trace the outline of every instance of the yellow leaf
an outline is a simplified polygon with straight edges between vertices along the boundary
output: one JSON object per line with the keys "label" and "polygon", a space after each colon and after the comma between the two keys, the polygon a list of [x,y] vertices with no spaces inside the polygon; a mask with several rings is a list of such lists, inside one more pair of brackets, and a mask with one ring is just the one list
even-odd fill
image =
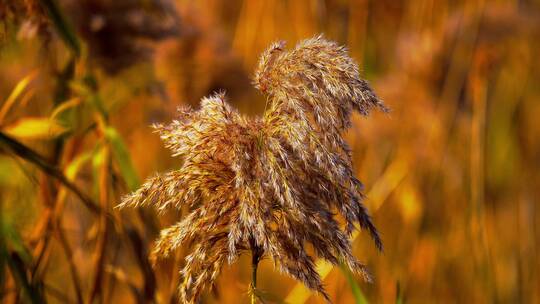
{"label": "yellow leaf", "polygon": [[70,99],[62,103],[56,108],[54,110],[50,117],[51,119],[55,119],[59,114],[69,109],[77,106],[81,103],[81,99],[77,97]]}
{"label": "yellow leaf", "polygon": [[85,153],[79,154],[77,157],[72,160],[70,164],[67,165],[64,171],[64,172],[69,181],[74,181],[79,171],[84,164],[89,161],[92,155],[91,151]]}
{"label": "yellow leaf", "polygon": [[[74,182],[80,169],[82,168],[85,163],[89,161],[92,155],[92,152],[87,152],[80,154],[76,157],[68,164],[64,170],[64,174],[69,181]],[[68,191],[66,187],[61,187],[58,193],[56,202],[56,206],[55,208],[57,213],[63,208],[64,202],[67,195]]]}
{"label": "yellow leaf", "polygon": [[4,103],[1,109],[0,110],[0,122],[2,122],[4,118],[7,114],[18,98],[25,89],[29,84],[37,75],[37,71],[33,71],[28,75],[21,80],[17,84],[8,98]]}
{"label": "yellow leaf", "polygon": [[3,128],[2,131],[11,136],[21,139],[51,139],[56,137],[66,132],[67,130],[66,128],[60,125],[57,121],[50,119],[46,117],[39,117],[37,118],[24,118],[19,120],[14,123]]}

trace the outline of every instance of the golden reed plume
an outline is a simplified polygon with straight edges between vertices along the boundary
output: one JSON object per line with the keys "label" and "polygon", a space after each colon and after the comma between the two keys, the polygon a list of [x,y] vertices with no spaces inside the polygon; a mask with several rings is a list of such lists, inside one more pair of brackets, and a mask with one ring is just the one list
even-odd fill
{"label": "golden reed plume", "polygon": [[351,123],[350,119],[353,109],[366,116],[373,109],[388,111],[364,79],[360,79],[358,67],[348,55],[345,48],[319,37],[300,42],[293,50],[286,50],[282,42],[274,44],[262,55],[254,77],[254,85],[268,96],[268,107],[262,118],[247,119],[226,103],[224,93],[202,98],[200,109],[179,108],[179,118],[168,125],[154,126],[174,155],[182,157],[184,162],[179,170],[150,178],[141,188],[123,199],[121,206],[153,206],[160,210],[185,206],[192,212],[175,225],[162,231],[150,258],[165,257],[181,245],[191,248],[182,272],[183,282],[179,288],[181,299],[187,303],[195,303],[204,289],[212,285],[224,264],[233,262],[242,251],[251,250],[255,263],[264,256],[270,258],[277,268],[329,299],[314,265],[314,259],[306,252],[305,245],[311,244],[315,254],[334,264],[343,263],[369,280],[365,267],[353,256],[349,238],[357,223],[371,234],[377,248],[382,249],[382,242],[362,202],[362,184],[353,174],[350,149],[341,134]]}

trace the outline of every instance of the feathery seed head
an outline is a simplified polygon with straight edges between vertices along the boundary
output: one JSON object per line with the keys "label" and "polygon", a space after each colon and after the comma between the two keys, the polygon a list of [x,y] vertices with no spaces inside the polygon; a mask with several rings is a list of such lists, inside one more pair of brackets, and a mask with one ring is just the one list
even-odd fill
{"label": "feathery seed head", "polygon": [[[121,206],[135,206],[154,205],[158,210],[188,205],[190,213],[175,225],[162,231],[151,255],[152,260],[167,256],[181,245],[192,249],[181,272],[184,279],[179,289],[182,300],[187,303],[195,303],[204,289],[212,285],[225,262],[233,262],[243,251],[249,250],[273,260],[278,269],[298,280],[328,299],[312,257],[307,253],[305,245],[310,243],[316,255],[334,264],[344,261],[351,269],[369,278],[364,266],[353,256],[349,237],[357,225],[368,231],[378,248],[382,250],[382,242],[362,202],[361,184],[353,174],[350,149],[342,137],[342,131],[350,124],[350,116],[353,108],[366,115],[373,108],[386,109],[366,82],[358,76],[358,68],[342,47],[318,37],[301,42],[294,50],[286,51],[283,43],[276,43],[262,55],[254,80],[256,87],[269,94],[270,106],[261,118],[247,119],[227,104],[223,93],[202,99],[200,109],[179,108],[179,118],[168,125],[155,125],[166,146],[183,159],[183,165],[177,170],[151,178],[139,189],[123,199]],[[341,225],[338,216],[344,220],[345,225]]]}
{"label": "feathery seed head", "polygon": [[255,87],[263,92],[267,92],[268,88],[271,83],[270,77],[273,76],[271,72],[274,62],[279,55],[283,52],[285,45],[285,41],[279,41],[274,43],[262,54],[260,58],[259,63],[256,69],[254,78],[253,83]]}
{"label": "feathery seed head", "polygon": [[358,66],[348,54],[346,48],[326,40],[321,36],[313,38],[299,42],[293,50],[285,51],[283,42],[275,43],[261,56],[255,75],[254,80],[257,88],[279,99],[288,99],[293,98],[299,101],[308,101],[312,107],[329,107],[332,103],[338,115],[349,116],[352,108],[357,110],[365,116],[374,108],[386,111],[388,110],[378,98],[365,80],[360,77]]}

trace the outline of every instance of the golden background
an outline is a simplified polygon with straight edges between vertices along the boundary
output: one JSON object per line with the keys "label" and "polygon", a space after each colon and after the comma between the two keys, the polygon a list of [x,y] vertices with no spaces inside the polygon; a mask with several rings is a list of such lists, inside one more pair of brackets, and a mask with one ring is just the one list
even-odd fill
{"label": "golden background", "polygon": [[[371,285],[337,268],[320,265],[326,287],[334,303],[540,303],[539,221],[540,173],[540,95],[538,51],[540,46],[540,3],[536,1],[447,1],[422,0],[402,1],[271,1],[63,0],[56,2],[48,0],[0,1],[0,131],[37,153],[89,199],[111,213],[115,224],[92,212],[27,151],[18,155],[4,136],[0,142],[0,303],[26,302],[75,303],[174,303],[184,250],[152,271],[145,256],[160,228],[172,224],[182,216],[182,211],[158,215],[152,210],[114,210],[122,195],[137,187],[144,178],[180,165],[180,160],[172,157],[148,125],[173,120],[178,104],[197,106],[199,98],[224,89],[231,104],[247,115],[261,115],[264,109],[264,97],[252,87],[250,78],[260,53],[275,40],[285,40],[290,48],[300,40],[321,34],[346,46],[377,93],[393,111],[388,115],[375,113],[366,119],[356,114],[346,138],[353,150],[356,175],[366,186],[366,204],[383,237],[385,252],[379,254],[363,232],[354,241],[354,254],[368,265],[375,279]],[[267,259],[259,269],[258,286],[268,293],[267,303],[323,303],[322,299],[276,271]],[[207,293],[202,303],[248,303],[249,255],[222,271],[215,290]]]}

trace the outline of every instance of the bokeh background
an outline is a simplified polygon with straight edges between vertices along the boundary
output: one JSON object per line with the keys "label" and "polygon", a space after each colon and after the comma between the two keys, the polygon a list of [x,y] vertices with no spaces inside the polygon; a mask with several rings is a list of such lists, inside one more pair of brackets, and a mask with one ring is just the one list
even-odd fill
{"label": "bokeh background", "polygon": [[[148,125],[173,119],[178,104],[197,105],[201,97],[225,89],[230,102],[246,115],[261,115],[265,99],[251,86],[250,77],[260,53],[274,40],[286,40],[289,46],[323,32],[325,37],[346,45],[365,76],[393,111],[390,115],[375,113],[368,118],[356,115],[346,137],[353,150],[356,175],[366,184],[367,205],[385,242],[385,253],[378,253],[363,232],[354,241],[355,255],[370,267],[374,280],[370,285],[344,270],[321,264],[319,268],[334,303],[540,303],[539,223],[540,209],[540,63],[540,5],[538,1],[353,0],[271,1],[227,0],[0,0],[0,302],[5,303],[174,303],[184,251],[152,269],[145,257],[160,229],[182,218],[182,210],[159,215],[152,210],[113,210],[121,196],[136,188],[147,176],[179,166],[182,160],[171,157]],[[273,269],[271,261],[261,263],[258,282],[267,303],[323,303],[322,299]],[[248,303],[251,259],[247,256],[223,270],[215,289],[207,293],[202,303]]]}

